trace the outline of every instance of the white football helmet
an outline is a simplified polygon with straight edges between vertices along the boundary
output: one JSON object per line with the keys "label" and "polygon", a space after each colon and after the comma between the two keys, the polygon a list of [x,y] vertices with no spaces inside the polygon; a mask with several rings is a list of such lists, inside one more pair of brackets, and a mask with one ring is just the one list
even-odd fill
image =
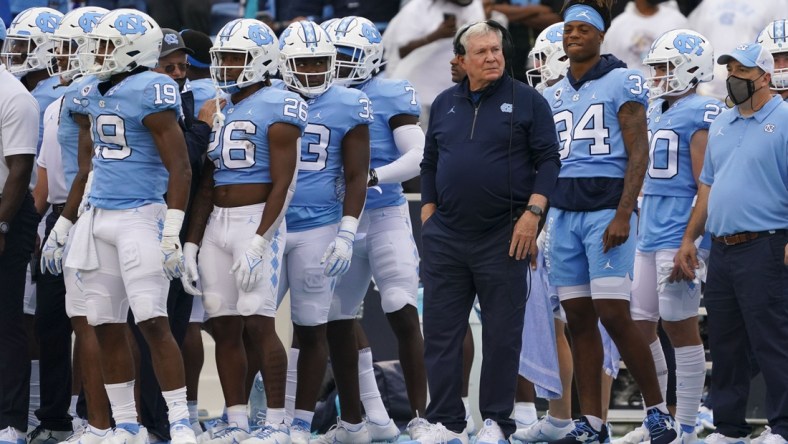
{"label": "white football helmet", "polygon": [[[325,92],[331,85],[334,75],[334,66],[336,58],[336,49],[325,31],[315,23],[310,21],[300,21],[291,23],[281,34],[279,42],[280,58],[280,66],[283,80],[290,89],[298,92],[305,97],[313,98]],[[325,58],[325,71],[304,73],[299,71],[299,60],[307,58]],[[301,74],[307,84],[302,83],[297,74]],[[311,82],[316,86],[310,86]]]}
{"label": "white football helmet", "polygon": [[[687,29],[677,29],[666,32],[655,40],[643,62],[649,67],[650,73],[646,83],[649,88],[649,94],[652,99],[667,95],[672,96],[679,95],[702,82],[707,82],[713,79],[714,61],[713,48],[707,38],[695,31]],[[665,76],[658,76],[656,68],[661,65],[665,70]]]}
{"label": "white football helmet", "polygon": [[56,10],[45,7],[33,7],[19,13],[8,28],[1,55],[3,61],[7,67],[8,71],[20,77],[29,72],[47,69],[51,59],[54,44],[50,39],[62,20],[63,14]]}
{"label": "white football helmet", "polygon": [[537,38],[533,47],[529,53],[534,68],[526,70],[527,82],[541,93],[548,86],[548,82],[556,81],[564,76],[569,65],[569,61],[564,51],[562,44],[564,23],[560,22],[552,25],[542,31]]}
{"label": "white football helmet", "polygon": [[[264,23],[254,19],[235,19],[224,26],[217,35],[210,52],[212,62],[210,69],[212,79],[216,86],[227,93],[232,94],[247,86],[260,82],[276,74],[278,70],[279,52],[279,45],[278,40],[273,30]],[[242,62],[233,64],[223,64],[223,59],[228,52],[244,57]],[[235,78],[229,78],[228,71],[241,69],[240,74]]]}
{"label": "white football helmet", "polygon": [[[783,53],[788,54],[788,19],[778,19],[768,24],[764,30],[758,35],[757,42],[760,44],[774,55]],[[775,67],[771,82],[774,90],[781,91],[788,90],[788,67],[779,68]]]}
{"label": "white football helmet", "polygon": [[326,20],[321,23],[320,26],[323,30],[330,34],[333,32],[333,28],[335,27],[337,23],[340,19],[338,18],[333,18]]}
{"label": "white football helmet", "polygon": [[108,79],[113,75],[132,71],[140,67],[153,68],[157,65],[163,36],[161,28],[151,17],[144,13],[133,9],[116,9],[104,15],[88,35],[88,44],[82,46],[79,51],[80,65],[83,74],[95,75],[99,80],[104,81]]}
{"label": "white football helmet", "polygon": [[372,22],[365,18],[354,16],[349,16],[329,24],[326,27],[330,37],[337,49],[337,53],[349,56],[350,60],[341,60],[337,56],[335,83],[346,86],[351,86],[364,82],[377,72],[383,62],[383,50],[381,34]]}
{"label": "white football helmet", "polygon": [[[103,16],[110,11],[99,7],[82,7],[73,10],[66,14],[55,32],[50,38],[54,44],[53,57],[68,57],[66,69],[57,69],[57,62],[48,63],[49,75],[54,75],[56,70],[64,80],[71,80],[80,70],[80,60],[79,56],[80,48],[89,42],[88,35]],[[85,48],[81,51],[88,51],[91,49]]]}

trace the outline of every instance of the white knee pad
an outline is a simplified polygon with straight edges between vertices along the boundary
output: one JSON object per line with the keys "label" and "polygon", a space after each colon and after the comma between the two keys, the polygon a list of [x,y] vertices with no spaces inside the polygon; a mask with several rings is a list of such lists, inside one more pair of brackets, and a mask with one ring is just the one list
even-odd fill
{"label": "white knee pad", "polygon": [[656,252],[642,252],[644,251],[636,251],[634,266],[634,277],[631,289],[631,302],[630,307],[631,315],[633,320],[657,322],[660,316],[657,289],[658,276],[656,270]]}
{"label": "white knee pad", "polygon": [[630,300],[630,295],[632,284],[631,278],[627,275],[626,277],[605,277],[592,279],[590,284],[591,290],[591,295],[592,299],[601,299]]}

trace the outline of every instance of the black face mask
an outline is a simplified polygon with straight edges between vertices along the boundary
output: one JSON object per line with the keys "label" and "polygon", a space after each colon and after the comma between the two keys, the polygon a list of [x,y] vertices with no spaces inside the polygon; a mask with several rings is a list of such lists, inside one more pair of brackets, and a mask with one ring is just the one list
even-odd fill
{"label": "black face mask", "polygon": [[[756,89],[754,80],[746,79],[734,76],[729,76],[726,81],[726,86],[728,94],[734,104],[737,105],[741,104],[750,99],[756,91],[761,88]],[[763,76],[765,73],[755,79],[756,80]]]}

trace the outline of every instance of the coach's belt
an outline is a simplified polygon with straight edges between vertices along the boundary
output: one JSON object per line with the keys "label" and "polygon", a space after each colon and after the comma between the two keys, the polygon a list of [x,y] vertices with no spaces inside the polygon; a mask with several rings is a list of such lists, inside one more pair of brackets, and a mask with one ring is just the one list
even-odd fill
{"label": "coach's belt", "polygon": [[712,236],[712,240],[729,246],[737,245],[751,241],[760,237],[770,236],[776,234],[783,234],[787,230],[768,230],[770,231],[752,232],[745,232],[733,234],[725,236]]}
{"label": "coach's belt", "polygon": [[53,212],[57,214],[61,214],[64,209],[65,205],[65,203],[61,204],[53,204],[51,205],[52,211]]}

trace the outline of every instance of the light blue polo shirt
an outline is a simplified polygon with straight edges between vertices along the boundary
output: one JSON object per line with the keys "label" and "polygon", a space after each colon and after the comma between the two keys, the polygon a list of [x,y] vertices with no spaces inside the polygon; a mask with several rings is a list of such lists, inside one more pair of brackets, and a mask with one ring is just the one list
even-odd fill
{"label": "light blue polo shirt", "polygon": [[745,232],[754,232],[788,228],[788,104],[779,96],[775,96],[751,117],[742,117],[737,107],[722,113],[711,125],[703,169],[700,176],[700,182],[711,186],[708,207],[707,230],[714,235],[719,236]]}

